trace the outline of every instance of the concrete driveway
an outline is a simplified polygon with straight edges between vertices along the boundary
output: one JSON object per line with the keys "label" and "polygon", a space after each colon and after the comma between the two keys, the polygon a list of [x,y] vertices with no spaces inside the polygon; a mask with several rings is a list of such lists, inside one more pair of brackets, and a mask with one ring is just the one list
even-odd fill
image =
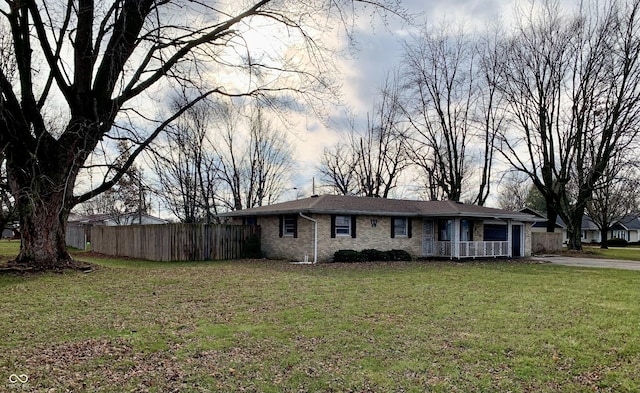
{"label": "concrete driveway", "polygon": [[605,268],[611,268],[629,270],[640,270],[640,261],[617,260],[611,259],[588,258],[582,257],[569,257],[554,255],[545,255],[541,256],[535,256],[530,259],[555,264],[569,266],[571,266]]}

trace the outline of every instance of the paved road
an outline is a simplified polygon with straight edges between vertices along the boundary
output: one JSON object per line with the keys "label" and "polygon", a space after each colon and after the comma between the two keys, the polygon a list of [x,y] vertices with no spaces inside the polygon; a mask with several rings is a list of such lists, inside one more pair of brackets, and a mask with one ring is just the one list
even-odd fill
{"label": "paved road", "polygon": [[549,263],[570,266],[592,267],[609,268],[632,270],[640,270],[640,261],[632,261],[608,259],[589,258],[577,257],[570,257],[551,255],[546,256],[536,256],[532,257],[533,260],[549,262]]}

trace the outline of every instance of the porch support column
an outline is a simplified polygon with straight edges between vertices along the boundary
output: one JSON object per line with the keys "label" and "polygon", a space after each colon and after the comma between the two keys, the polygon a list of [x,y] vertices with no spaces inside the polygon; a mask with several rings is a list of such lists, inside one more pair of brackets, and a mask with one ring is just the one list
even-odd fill
{"label": "porch support column", "polygon": [[460,260],[460,218],[453,218],[453,225],[451,237],[452,243],[452,256]]}

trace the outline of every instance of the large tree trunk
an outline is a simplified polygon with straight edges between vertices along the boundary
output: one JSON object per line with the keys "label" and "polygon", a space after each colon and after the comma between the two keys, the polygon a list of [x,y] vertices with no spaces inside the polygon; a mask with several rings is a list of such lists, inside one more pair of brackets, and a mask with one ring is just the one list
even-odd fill
{"label": "large tree trunk", "polygon": [[601,249],[608,249],[608,233],[609,229],[608,227],[604,227],[601,231]]}
{"label": "large tree trunk", "polygon": [[568,242],[568,250],[574,250],[581,251],[582,249],[581,233],[582,227],[582,214],[578,215],[574,214],[574,216],[567,222]]}
{"label": "large tree trunk", "polygon": [[64,206],[63,195],[57,193],[52,196],[35,201],[28,198],[21,198],[19,201],[21,242],[19,255],[16,259],[16,263],[30,267],[36,270],[48,270],[66,268],[72,266],[72,260],[66,248],[66,223],[69,211]]}
{"label": "large tree trunk", "polygon": [[73,188],[78,170],[78,166],[73,164],[67,164],[66,160],[73,161],[63,156],[51,154],[38,160],[35,165],[33,160],[22,161],[23,156],[19,155],[11,156],[12,160],[7,160],[7,170],[10,186],[15,199],[20,221],[21,244],[19,254],[14,263],[36,270],[53,270],[73,267],[74,263],[66,249],[66,223],[72,206]]}
{"label": "large tree trunk", "polygon": [[568,249],[571,250],[582,251],[581,232],[580,230],[570,230],[568,227]]}
{"label": "large tree trunk", "polygon": [[558,214],[557,210],[556,210],[554,202],[552,200],[551,202],[547,201],[547,213],[546,232],[550,232],[551,233],[555,232],[556,224],[556,222]]}

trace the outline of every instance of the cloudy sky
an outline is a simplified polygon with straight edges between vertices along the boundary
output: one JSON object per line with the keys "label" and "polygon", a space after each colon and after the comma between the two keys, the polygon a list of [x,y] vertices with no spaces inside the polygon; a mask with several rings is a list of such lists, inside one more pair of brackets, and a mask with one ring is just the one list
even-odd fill
{"label": "cloudy sky", "polygon": [[[416,29],[398,18],[389,18],[387,27],[379,20],[373,20],[368,16],[362,16],[355,34],[356,46],[351,49],[352,54],[340,61],[343,100],[359,121],[365,121],[368,112],[372,111],[378,91],[387,73],[402,61],[402,41]],[[415,18],[416,23],[427,21],[436,25],[453,23],[464,27],[465,31],[471,32],[475,29],[482,30],[490,23],[500,20],[507,24],[516,6],[528,4],[524,1],[510,0],[481,1],[477,0],[407,0],[402,3]],[[323,148],[334,144],[342,138],[347,128],[345,108],[335,108],[328,120],[321,120],[310,115],[297,124],[298,131],[291,139],[295,146],[299,163],[299,169],[293,178],[291,187],[296,187],[303,196],[311,195],[311,186]],[[295,198],[295,192],[285,193],[284,199]],[[400,197],[412,197],[401,190]],[[404,189],[411,189],[411,184],[404,184]],[[320,184],[316,177],[316,185]]]}

